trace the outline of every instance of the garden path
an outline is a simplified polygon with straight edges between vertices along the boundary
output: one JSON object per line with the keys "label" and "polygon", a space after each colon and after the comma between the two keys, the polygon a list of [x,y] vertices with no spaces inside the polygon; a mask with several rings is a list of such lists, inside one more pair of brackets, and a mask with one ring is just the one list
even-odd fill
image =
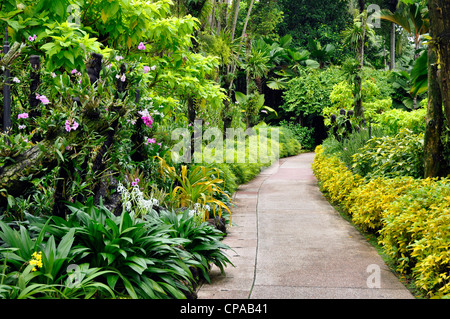
{"label": "garden path", "polygon": [[414,298],[411,294],[388,268],[377,252],[355,228],[342,218],[321,194],[311,168],[315,153],[306,153],[296,156],[283,159],[264,171],[248,184],[240,186],[234,197],[236,206],[233,212],[233,226],[229,228],[229,234],[223,241],[234,250],[227,253],[235,267],[229,266],[225,269],[226,275],[221,275],[219,268],[213,268],[211,275],[211,285],[206,283],[197,291],[199,299],[354,299],[362,298],[367,299]]}

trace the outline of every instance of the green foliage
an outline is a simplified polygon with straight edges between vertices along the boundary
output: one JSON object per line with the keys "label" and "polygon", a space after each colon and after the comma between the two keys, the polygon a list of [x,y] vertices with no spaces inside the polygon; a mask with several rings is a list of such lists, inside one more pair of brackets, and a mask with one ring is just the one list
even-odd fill
{"label": "green foliage", "polygon": [[[383,86],[387,84],[382,80],[377,80],[371,77],[363,82],[362,89],[362,94],[364,113],[364,118],[368,120],[374,120],[375,116],[391,109],[392,105],[392,100],[388,97],[382,99],[382,97],[386,96],[386,93],[382,94],[377,84],[378,82]],[[322,113],[325,118],[325,123],[328,127],[331,123],[330,118],[331,114],[338,115],[341,109],[348,110],[353,109],[354,103],[354,94],[353,89],[347,81],[343,81],[334,85],[330,95],[331,106],[323,109]]]}
{"label": "green foliage", "polygon": [[284,127],[290,130],[294,136],[298,141],[303,149],[306,150],[311,150],[315,147],[314,132],[314,128],[310,128],[302,126],[298,124],[284,120],[280,122],[280,126]]}
{"label": "green foliage", "polygon": [[297,140],[295,135],[293,131],[285,127],[281,126],[279,129],[279,141],[280,149],[279,154],[280,158],[296,155],[297,155],[302,147],[299,141]]}
{"label": "green foliage", "polygon": [[364,114],[366,118],[372,121],[376,120],[377,116],[386,112],[390,111],[392,106],[392,101],[389,97],[389,99],[377,100],[373,102],[369,102],[363,103],[364,109],[365,109],[365,113]]}
{"label": "green foliage", "polygon": [[420,179],[423,175],[423,134],[417,135],[410,131],[405,129],[393,137],[389,136],[371,139],[359,152],[353,156],[354,160],[353,169],[361,175],[371,178],[381,176],[389,177],[402,176],[411,176]]}
{"label": "green foliage", "polygon": [[192,254],[194,260],[198,262],[197,266],[201,271],[204,278],[210,283],[209,271],[211,264],[216,265],[224,274],[224,268],[228,264],[232,264],[223,251],[230,248],[220,241],[225,234],[205,221],[199,225],[195,218],[194,213],[191,214],[189,210],[185,210],[182,214],[177,214],[173,212],[167,211],[162,212],[161,217],[161,221],[171,227],[174,231],[169,234],[174,237],[182,238],[186,240],[182,247]]}
{"label": "green foliage", "polygon": [[339,68],[331,67],[324,70],[306,70],[298,77],[291,80],[287,89],[283,95],[285,103],[281,106],[286,112],[293,113],[296,117],[301,114],[306,115],[321,114],[323,109],[331,106],[330,95],[334,85],[342,81],[343,79],[343,73]]}
{"label": "green foliage", "polygon": [[[217,216],[220,218],[224,210],[231,214],[230,208],[222,201],[216,198],[220,196],[228,197],[228,202],[232,201],[222,188],[223,180],[218,178],[221,173],[217,168],[205,166],[198,166],[194,165],[189,168],[183,164],[179,173],[173,166],[168,165],[164,159],[158,158],[160,162],[160,167],[159,172],[165,178],[170,178],[175,186],[170,188],[168,199],[169,204],[176,208],[188,207],[192,208],[196,205],[203,207],[208,204],[213,213],[212,216],[215,217],[217,211]],[[202,209],[201,217],[203,221],[209,219],[209,209]]]}
{"label": "green foliage", "polygon": [[[67,220],[56,217],[49,219],[29,216],[27,227],[21,225],[19,231],[11,229],[6,223],[0,222],[0,231],[2,274],[0,289],[0,295],[4,298],[42,298],[49,297],[72,298],[100,298],[122,296],[129,296],[133,298],[185,298],[193,289],[192,284],[200,278],[194,278],[189,266],[200,267],[206,279],[210,261],[223,268],[230,262],[221,250],[229,248],[221,243],[222,233],[206,223],[198,225],[192,216],[167,212],[159,219],[150,218],[146,220],[137,218],[125,211],[120,216],[116,216],[107,210],[101,203],[98,207],[94,206],[91,198],[86,204],[76,203],[69,206],[72,212]],[[38,250],[42,255],[42,265],[38,264],[33,271],[32,262]]]}
{"label": "green foliage", "polygon": [[58,70],[60,69],[69,72],[74,69],[81,70],[85,68],[84,61],[88,59],[90,53],[92,52],[102,54],[106,56],[110,50],[102,50],[101,48],[102,44],[95,38],[90,38],[89,34],[78,27],[76,24],[62,23],[55,22],[55,23],[46,25],[46,28],[44,38],[50,40],[45,44],[40,47],[48,57],[46,62],[48,70]]}
{"label": "green foliage", "polygon": [[322,46],[320,42],[315,40],[310,39],[308,43],[308,48],[310,52],[310,57],[318,62],[321,69],[325,67],[325,65],[329,63],[333,55],[335,54],[336,50],[335,46],[332,44],[328,44],[324,46]]}
{"label": "green foliage", "polygon": [[254,3],[254,7],[251,14],[248,28],[249,33],[255,36],[263,36],[275,39],[279,36],[277,32],[280,24],[283,20],[283,13],[280,8],[277,2],[272,0],[262,0]]}
{"label": "green foliage", "polygon": [[[338,140],[332,135],[323,141],[322,145],[324,146],[323,151],[327,156],[335,156],[345,163],[347,168],[351,169],[353,165],[353,155],[360,152],[360,151],[367,143],[370,139],[368,129],[362,128],[361,130],[355,131],[351,134],[346,135],[346,137],[340,140]],[[371,137],[382,137],[386,135],[384,130],[377,128],[373,128]]]}
{"label": "green foliage", "polygon": [[[332,44],[338,49],[332,60],[339,61],[347,51],[341,45],[340,31],[351,21],[351,16],[348,11],[348,2],[345,0],[333,1],[335,0],[321,0],[317,2],[313,2],[305,0],[298,1],[282,0],[277,2],[284,14],[284,19],[280,26],[280,32],[282,35],[289,34],[294,38],[294,42],[301,46],[306,47],[309,38],[316,39],[323,44]],[[308,35],[306,38],[304,35]]]}
{"label": "green foliage", "polygon": [[376,115],[374,117],[375,122],[388,131],[390,135],[398,134],[402,129],[406,129],[410,130],[415,134],[420,134],[425,132],[426,124],[426,108],[421,108],[412,111],[408,111],[397,109],[392,109]]}

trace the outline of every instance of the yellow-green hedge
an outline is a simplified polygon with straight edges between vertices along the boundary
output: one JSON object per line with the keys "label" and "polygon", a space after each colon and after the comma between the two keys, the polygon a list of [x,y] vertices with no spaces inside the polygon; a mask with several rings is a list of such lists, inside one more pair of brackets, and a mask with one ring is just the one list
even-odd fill
{"label": "yellow-green hedge", "polygon": [[450,181],[446,179],[415,179],[411,177],[377,178],[367,181],[360,176],[352,173],[338,157],[324,155],[323,146],[317,146],[313,169],[322,190],[332,202],[337,203],[351,215],[353,222],[363,230],[373,232],[379,235],[379,243],[387,254],[392,257],[396,265],[397,271],[411,274],[418,288],[430,296],[441,297],[445,295],[450,296]]}

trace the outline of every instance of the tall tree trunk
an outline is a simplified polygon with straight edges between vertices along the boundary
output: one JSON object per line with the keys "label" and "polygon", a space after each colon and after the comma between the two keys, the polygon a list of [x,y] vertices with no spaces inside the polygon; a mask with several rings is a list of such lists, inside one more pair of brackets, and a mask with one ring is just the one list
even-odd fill
{"label": "tall tree trunk", "polygon": [[254,0],[251,0],[247,14],[246,19],[244,23],[243,31],[242,36],[244,36],[246,32],[246,30],[250,16],[254,2]]}
{"label": "tall tree trunk", "polygon": [[430,21],[430,35],[432,38],[429,49],[429,82],[428,95],[429,99],[427,111],[427,126],[424,149],[425,153],[424,164],[426,177],[439,176],[445,175],[442,166],[446,164],[443,159],[443,153],[440,139],[444,120],[442,113],[442,102],[444,105],[444,111],[447,122],[447,126],[450,121],[450,75],[450,36],[447,34],[450,29],[450,2],[446,0],[428,0],[429,15]]}
{"label": "tall tree trunk", "polygon": [[[244,38],[246,34],[246,30],[249,18],[250,17],[254,1],[255,0],[251,0],[251,2],[248,10],[242,33],[241,39],[238,50],[236,60],[239,56],[239,52],[242,44],[242,38]],[[232,66],[231,73],[235,73],[236,69],[236,63]],[[233,78],[230,83],[229,90],[230,92],[232,87],[233,82]],[[244,40],[247,41],[247,39]]]}
{"label": "tall tree trunk", "polygon": [[354,112],[356,117],[362,120],[363,118],[362,95],[362,71],[364,63],[364,49],[366,36],[366,32],[367,16],[364,12],[364,0],[359,0],[361,20],[362,24],[362,34],[360,42],[358,45],[358,62],[359,62],[356,76],[355,77],[355,99]]}
{"label": "tall tree trunk", "polygon": [[443,146],[441,141],[441,137],[443,124],[442,97],[438,77],[438,68],[436,54],[431,44],[429,45],[428,52],[428,62],[429,66],[428,73],[428,91],[427,120],[424,143],[424,178],[441,176],[444,162],[443,159]]}
{"label": "tall tree trunk", "polygon": [[450,36],[449,32],[450,28],[450,1],[446,0],[428,0],[430,22],[430,26],[433,30],[432,38],[436,47],[437,59],[440,63],[440,76],[442,97],[444,105],[444,109],[447,120],[447,123],[450,123]]}
{"label": "tall tree trunk", "polygon": [[234,0],[233,4],[234,10],[235,8],[234,12],[232,28],[232,36],[231,40],[233,41],[235,37],[235,33],[237,22],[239,10],[240,4],[240,0]]}
{"label": "tall tree trunk", "polygon": [[[238,15],[240,6],[240,0],[234,0],[232,6],[233,10],[232,11],[233,16],[231,20],[232,21],[231,30],[232,32],[231,41],[234,41],[235,37],[235,32],[237,24]],[[233,65],[228,65],[227,70],[228,73],[236,71],[235,70],[235,64]],[[229,88],[230,88],[229,92],[231,90],[231,86],[233,81],[231,81]]]}
{"label": "tall tree trunk", "polygon": [[[395,65],[396,45],[396,33],[395,31],[396,25],[393,21],[391,27],[390,45],[391,43],[390,52],[390,70],[391,70],[395,69]],[[392,13],[396,12],[399,0],[391,0],[389,4],[389,9]]]}
{"label": "tall tree trunk", "polygon": [[394,70],[395,68],[395,64],[396,46],[396,31],[395,33],[396,24],[392,22],[391,27],[390,46],[390,70]]}

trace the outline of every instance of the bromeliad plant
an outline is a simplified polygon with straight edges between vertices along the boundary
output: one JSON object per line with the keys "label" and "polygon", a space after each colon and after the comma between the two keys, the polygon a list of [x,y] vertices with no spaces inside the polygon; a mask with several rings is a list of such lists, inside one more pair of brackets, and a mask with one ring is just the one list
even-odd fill
{"label": "bromeliad plant", "polygon": [[169,194],[168,199],[176,209],[184,207],[194,208],[194,204],[201,204],[198,208],[202,209],[204,221],[210,218],[210,210],[213,212],[213,217],[216,217],[216,211],[220,219],[224,210],[231,215],[230,207],[221,200],[217,198],[222,195],[230,204],[232,201],[229,195],[220,186],[224,181],[218,177],[221,173],[219,169],[213,167],[199,166],[194,166],[189,169],[186,165],[181,165],[181,172],[179,173],[162,158],[156,157],[160,161],[159,169],[159,173],[173,181]]}

